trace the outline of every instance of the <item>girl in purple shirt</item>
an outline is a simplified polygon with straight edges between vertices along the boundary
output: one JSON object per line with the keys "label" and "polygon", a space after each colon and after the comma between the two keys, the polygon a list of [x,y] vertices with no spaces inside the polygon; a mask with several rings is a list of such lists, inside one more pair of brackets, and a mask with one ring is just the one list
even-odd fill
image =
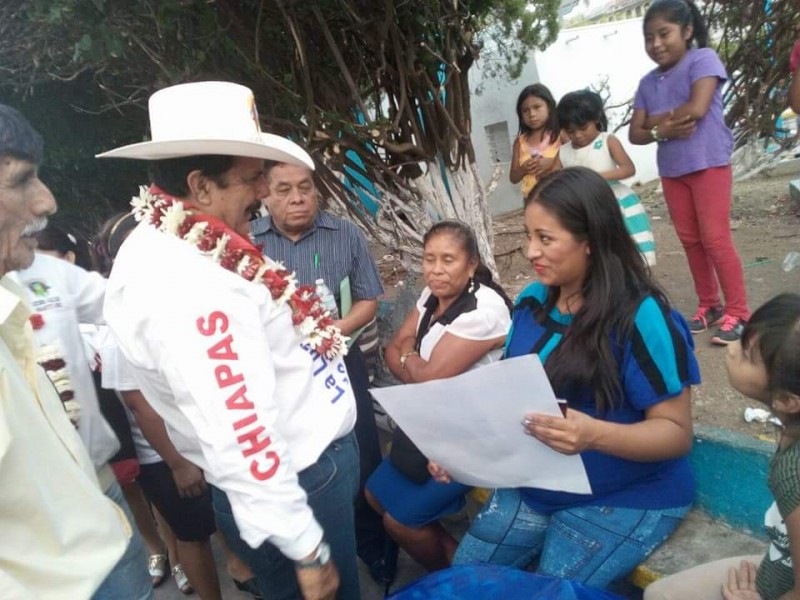
{"label": "girl in purple shirt", "polygon": [[[657,158],[666,203],[677,234],[685,250],[699,302],[697,312],[688,320],[692,333],[702,332],[712,325],[720,324],[711,338],[712,343],[726,345],[737,340],[750,314],[747,302],[742,265],[731,236],[730,223],[731,188],[732,182],[730,160],[734,138],[725,123],[720,89],[727,78],[725,69],[716,53],[707,46],[708,32],[700,12],[691,0],[657,0],[649,6],[644,19],[645,48],[649,57],[659,66],[641,79],[635,98],[629,138],[633,144],[658,143]],[[721,303],[720,286],[725,298],[725,307]]]}

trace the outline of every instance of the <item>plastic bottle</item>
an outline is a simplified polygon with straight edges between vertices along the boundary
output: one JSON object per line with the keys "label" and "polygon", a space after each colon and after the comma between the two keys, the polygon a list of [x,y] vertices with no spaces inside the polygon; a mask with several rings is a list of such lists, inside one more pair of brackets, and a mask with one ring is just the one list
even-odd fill
{"label": "plastic bottle", "polygon": [[324,281],[324,279],[320,278],[315,281],[315,291],[322,305],[329,313],[330,318],[337,320],[339,317],[338,308],[333,294]]}
{"label": "plastic bottle", "polygon": [[794,267],[800,266],[800,252],[794,251],[790,251],[785,257],[782,265],[783,271],[787,272],[791,271]]}

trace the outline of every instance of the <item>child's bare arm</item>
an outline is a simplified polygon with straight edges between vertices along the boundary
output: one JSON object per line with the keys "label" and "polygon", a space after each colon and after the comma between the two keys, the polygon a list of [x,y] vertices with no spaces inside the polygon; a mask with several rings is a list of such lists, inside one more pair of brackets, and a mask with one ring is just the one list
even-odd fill
{"label": "child's bare arm", "polygon": [[687,118],[692,121],[696,121],[705,116],[709,109],[719,81],[718,77],[710,76],[696,80],[691,87],[691,93],[689,101],[675,108],[669,113],[665,113],[649,116],[644,127],[651,128],[657,124],[659,124],[669,116],[676,120]]}
{"label": "child's bare arm", "polygon": [[516,184],[521,181],[526,173],[524,168],[519,163],[519,146],[520,148],[519,138],[517,138],[513,144],[512,153],[512,157],[509,172],[509,179],[512,184]]}
{"label": "child's bare arm", "polygon": [[635,145],[644,145],[658,141],[665,141],[672,139],[688,138],[695,132],[695,121],[688,115],[677,117],[670,113],[660,116],[657,122],[653,124],[655,117],[649,117],[644,109],[634,109],[629,129],[629,140]]}
{"label": "child's bare arm", "polygon": [[538,156],[538,168],[533,173],[538,177],[542,177],[545,175],[562,168],[558,152],[556,155],[552,157]]}
{"label": "child's bare arm", "polygon": [[645,145],[655,141],[652,136],[650,131],[645,126],[648,116],[645,110],[634,108],[629,128],[629,141],[634,144],[639,145]]}
{"label": "child's bare arm", "polygon": [[607,138],[609,152],[616,166],[609,170],[599,173],[605,180],[620,180],[634,175],[636,171],[635,166],[619,140],[614,135],[609,135]]}
{"label": "child's bare arm", "polygon": [[550,172],[552,172],[563,169],[564,168],[562,163],[560,160],[560,153],[558,153],[554,158],[553,164],[551,165]]}

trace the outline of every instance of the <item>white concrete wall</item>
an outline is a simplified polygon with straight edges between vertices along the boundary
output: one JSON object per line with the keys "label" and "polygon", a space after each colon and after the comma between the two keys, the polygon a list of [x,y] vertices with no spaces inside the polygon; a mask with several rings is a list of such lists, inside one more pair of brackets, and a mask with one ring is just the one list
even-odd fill
{"label": "white concrete wall", "polygon": [[[512,142],[519,127],[514,105],[520,90],[531,83],[542,82],[550,89],[557,101],[564,93],[600,84],[603,79],[608,78],[610,97],[606,105],[619,104],[633,97],[641,77],[655,66],[645,54],[641,18],[562,30],[556,42],[542,52],[534,53],[520,78],[513,82],[484,79],[479,66],[471,71],[473,138],[479,170],[485,182],[491,177],[494,167],[484,127],[495,122],[506,121]],[[635,146],[628,143],[627,126],[616,133],[637,166],[637,175],[628,182],[646,182],[656,178],[655,145]],[[502,181],[490,199],[490,208],[493,214],[500,214],[521,207],[521,198],[518,188],[508,183],[508,164],[504,163]],[[623,110],[608,113],[611,132],[621,120]]]}

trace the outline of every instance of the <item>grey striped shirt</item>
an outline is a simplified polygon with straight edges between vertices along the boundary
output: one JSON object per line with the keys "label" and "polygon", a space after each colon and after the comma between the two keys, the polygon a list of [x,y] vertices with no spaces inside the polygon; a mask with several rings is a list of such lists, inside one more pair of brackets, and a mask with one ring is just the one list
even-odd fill
{"label": "grey striped shirt", "polygon": [[290,270],[294,271],[300,284],[313,286],[316,279],[323,278],[338,300],[340,282],[349,275],[353,301],[375,299],[384,293],[377,267],[371,255],[366,239],[355,224],[333,216],[323,211],[319,211],[312,227],[296,242],[284,237],[272,224],[270,217],[263,217],[251,222],[251,233],[256,243],[263,244],[263,251],[266,256],[281,262]]}

